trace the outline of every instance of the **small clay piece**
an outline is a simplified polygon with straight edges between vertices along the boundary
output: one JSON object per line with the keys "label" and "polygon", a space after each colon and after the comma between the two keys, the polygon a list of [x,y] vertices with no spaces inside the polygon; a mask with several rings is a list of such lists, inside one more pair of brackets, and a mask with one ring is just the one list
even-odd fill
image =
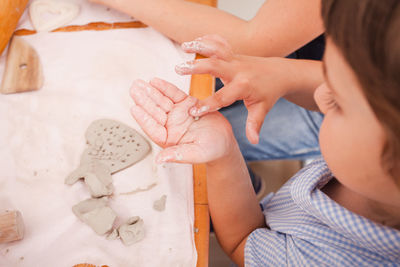
{"label": "small clay piece", "polygon": [[85,182],[88,186],[92,197],[100,197],[108,195],[111,195],[113,191],[112,178],[110,170],[108,166],[98,161],[89,161],[88,163],[83,165],[79,168],[69,175],[65,182],[67,184],[72,184],[82,177],[83,177]]}
{"label": "small clay piece", "polygon": [[23,92],[37,90],[43,86],[43,72],[39,57],[37,53],[32,46],[31,46],[20,37],[16,36],[12,38],[8,52],[6,64],[0,89],[1,93],[6,94]]}
{"label": "small clay piece", "polygon": [[99,197],[112,194],[113,190],[112,183],[111,174],[126,168],[143,159],[150,152],[150,146],[146,139],[133,129],[119,122],[106,119],[102,119],[93,122],[87,130],[85,136],[87,141],[88,147],[82,154],[81,159],[80,166],[66,178],[65,183],[71,185],[83,177],[86,183],[89,187],[93,197]]}
{"label": "small clay piece", "polygon": [[165,210],[166,201],[167,197],[168,196],[164,195],[158,200],[154,201],[153,205],[153,209],[157,211],[161,211],[160,212]]}
{"label": "small clay piece", "polygon": [[115,239],[119,238],[119,234],[117,229],[113,229],[111,233],[107,235],[106,239],[109,240],[117,240]]}
{"label": "small clay piece", "polygon": [[[32,2],[29,8],[29,14],[33,25],[36,31],[40,32],[47,31],[51,31],[65,25],[74,19],[79,13],[80,9],[79,5],[73,2],[69,1],[64,1],[60,0],[56,1],[52,0],[37,0]],[[50,14],[52,17],[48,18]]]}
{"label": "small clay piece", "polygon": [[117,217],[115,213],[111,208],[107,206],[107,197],[97,199],[88,199],[81,202],[73,206],[72,209],[73,213],[82,221],[88,225],[99,235],[103,235],[111,230],[114,222]]}
{"label": "small clay piece", "polygon": [[139,188],[141,187],[134,189],[136,190],[129,191],[131,192],[120,193],[120,195],[131,195],[141,192],[149,191],[150,190],[158,184],[156,183],[157,182],[153,183],[144,188]]}
{"label": "small clay piece", "polygon": [[143,220],[139,217],[137,216],[133,216],[135,217],[130,218],[126,223],[120,226],[118,230],[119,236],[124,244],[128,246],[138,242],[144,238],[144,224]]}
{"label": "small clay piece", "polygon": [[24,234],[24,225],[21,213],[18,211],[5,211],[4,213],[0,213],[0,243],[4,243],[13,241],[20,240],[23,238]]}

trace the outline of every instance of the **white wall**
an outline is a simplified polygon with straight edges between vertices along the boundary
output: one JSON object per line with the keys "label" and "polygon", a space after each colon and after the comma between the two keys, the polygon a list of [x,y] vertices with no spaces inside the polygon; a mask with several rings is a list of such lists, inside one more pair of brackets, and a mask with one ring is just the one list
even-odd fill
{"label": "white wall", "polygon": [[257,11],[264,2],[266,0],[218,0],[218,6],[219,8],[235,15],[243,19],[249,20],[250,19],[255,15]]}

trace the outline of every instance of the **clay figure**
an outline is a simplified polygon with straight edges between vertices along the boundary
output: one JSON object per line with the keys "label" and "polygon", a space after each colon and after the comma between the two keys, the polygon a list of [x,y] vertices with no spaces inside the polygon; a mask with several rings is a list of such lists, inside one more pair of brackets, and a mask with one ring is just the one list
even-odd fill
{"label": "clay figure", "polygon": [[106,119],[102,119],[93,122],[88,128],[85,135],[88,146],[84,151],[81,157],[80,166],[66,178],[65,183],[71,185],[83,178],[88,186],[93,197],[99,197],[112,194],[113,190],[111,174],[124,169],[143,159],[149,152],[151,148],[146,139],[135,130],[117,121]]}

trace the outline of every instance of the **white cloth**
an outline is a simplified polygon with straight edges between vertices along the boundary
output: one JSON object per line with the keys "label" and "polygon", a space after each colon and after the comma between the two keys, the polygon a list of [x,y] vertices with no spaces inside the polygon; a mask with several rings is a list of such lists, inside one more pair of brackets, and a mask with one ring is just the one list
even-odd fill
{"label": "white cloth", "polygon": [[[84,25],[93,22],[105,22],[109,23],[118,22],[126,22],[136,20],[128,15],[107,7],[103,5],[92,3],[87,0],[62,0],[64,1],[76,3],[80,6],[80,11],[79,15],[66,25]],[[22,16],[16,29],[28,29],[33,30],[34,28],[30,20],[29,16],[29,12],[26,11]],[[27,6],[28,11],[30,4],[35,0],[30,0]],[[49,17],[56,16],[49,14]],[[52,0],[56,2],[59,0]]]}
{"label": "white cloth", "polygon": [[[135,78],[148,79],[155,76],[163,78],[177,85],[187,93],[189,89],[190,77],[179,77],[174,71],[174,65],[194,58],[182,52],[179,46],[150,28],[103,31],[99,32],[90,31],[67,33],[44,33],[23,37],[36,49],[42,62],[45,80],[43,88],[38,91],[9,95],[0,95],[0,170],[0,212],[6,210],[18,210],[22,213],[26,229],[24,240],[0,245],[0,266],[70,266],[80,263],[115,266],[195,266],[197,258],[194,242],[193,224],[194,220],[192,172],[191,165],[174,164],[156,165],[153,158],[161,149],[152,143],[152,152],[142,161],[114,175],[115,196],[110,200],[110,205],[118,215],[117,226],[132,216],[140,216],[145,222],[145,239],[127,248],[120,240],[108,241],[105,237],[96,235],[94,231],[75,217],[70,207],[91,196],[83,181],[67,187],[64,183],[65,177],[78,166],[80,156],[85,146],[84,134],[91,121],[103,118],[116,119],[142,132],[128,111],[131,105],[128,89]],[[166,209],[162,213],[152,209],[152,202],[167,194]],[[120,194],[148,186],[157,183],[151,190],[129,195]],[[5,52],[0,59],[0,75],[4,72]]]}

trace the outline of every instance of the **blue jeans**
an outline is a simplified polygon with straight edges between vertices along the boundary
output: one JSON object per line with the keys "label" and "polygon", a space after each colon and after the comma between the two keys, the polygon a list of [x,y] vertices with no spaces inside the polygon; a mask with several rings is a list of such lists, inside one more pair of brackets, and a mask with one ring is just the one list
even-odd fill
{"label": "blue jeans", "polygon": [[320,155],[318,136],[320,125],[323,119],[323,115],[318,112],[309,111],[282,98],[274,106],[267,115],[260,132],[259,144],[253,145],[249,142],[246,136],[245,126],[247,117],[247,110],[242,102],[221,110],[221,112],[228,120],[231,124],[241,151],[246,161],[270,160],[283,159],[297,159],[302,160],[315,157]]}

